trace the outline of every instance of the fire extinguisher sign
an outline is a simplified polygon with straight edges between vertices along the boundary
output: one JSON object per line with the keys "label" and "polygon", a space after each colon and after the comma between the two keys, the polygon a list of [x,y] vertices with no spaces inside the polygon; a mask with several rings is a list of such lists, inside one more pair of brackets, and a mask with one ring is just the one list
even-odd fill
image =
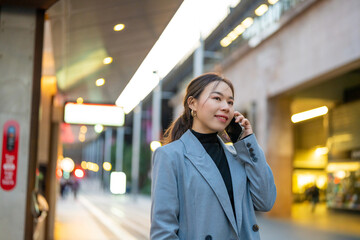
{"label": "fire extinguisher sign", "polygon": [[1,188],[8,191],[13,189],[16,185],[17,166],[18,156],[18,150],[19,130],[19,126],[18,122],[13,120],[9,120],[4,124],[3,131],[3,141],[1,163],[0,180],[0,184]]}

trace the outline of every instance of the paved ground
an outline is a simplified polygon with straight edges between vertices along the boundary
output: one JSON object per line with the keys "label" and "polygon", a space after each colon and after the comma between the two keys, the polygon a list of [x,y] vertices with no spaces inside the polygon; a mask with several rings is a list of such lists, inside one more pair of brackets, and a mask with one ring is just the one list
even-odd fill
{"label": "paved ground", "polygon": [[[64,199],[59,199],[57,205],[57,211],[55,227],[55,240],[93,240],[122,239],[126,240],[145,239],[149,239],[148,235],[150,226],[150,198],[143,196],[133,197],[128,195],[124,196],[115,196],[106,194],[99,190],[90,194],[82,193],[75,200],[72,195]],[[334,212],[328,211],[324,205],[319,205],[315,213],[311,213],[310,207],[306,204],[294,205],[294,213],[291,219],[270,219],[260,214],[258,216],[261,238],[263,240],[300,240],[304,239],[329,240],[351,240],[360,239],[360,214],[348,214],[341,212]]]}

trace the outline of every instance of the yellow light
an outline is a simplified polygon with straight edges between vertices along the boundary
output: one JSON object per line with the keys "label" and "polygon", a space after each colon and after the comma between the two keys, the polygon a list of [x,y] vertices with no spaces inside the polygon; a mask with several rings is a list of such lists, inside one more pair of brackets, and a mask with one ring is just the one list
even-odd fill
{"label": "yellow light", "polygon": [[317,156],[319,156],[328,154],[328,148],[326,147],[318,147],[317,149],[316,147],[315,154]]}
{"label": "yellow light", "polygon": [[82,97],[78,97],[76,101],[78,105],[79,104],[82,104],[84,100],[83,99]]}
{"label": "yellow light", "polygon": [[99,171],[99,167],[96,163],[88,162],[87,163],[87,169],[94,172],[98,172]]}
{"label": "yellow light", "polygon": [[291,120],[294,124],[295,123],[303,121],[314,118],[320,116],[324,115],[328,112],[328,108],[326,106],[322,106],[322,107],[317,108],[303,112],[292,115]]}
{"label": "yellow light", "polygon": [[162,144],[158,141],[152,141],[150,145],[151,151],[153,151],[153,152],[158,148],[162,146]]}
{"label": "yellow light", "polygon": [[245,29],[249,27],[253,24],[253,18],[249,17],[247,18],[244,20],[243,20],[241,24]]}
{"label": "yellow light", "polygon": [[268,0],[269,4],[273,4],[272,5],[278,2],[280,0]]}
{"label": "yellow light", "polygon": [[113,29],[115,30],[113,31],[120,31],[124,29],[125,27],[125,25],[123,24],[119,24],[115,25]]}
{"label": "yellow light", "polygon": [[84,134],[80,134],[78,138],[80,142],[84,142],[85,140],[85,135]]}
{"label": "yellow light", "polygon": [[96,86],[103,86],[105,83],[105,79],[104,78],[100,78],[96,80]]}
{"label": "yellow light", "polygon": [[222,47],[226,47],[231,44],[232,40],[231,42],[231,39],[227,36],[221,40],[220,43]]}
{"label": "yellow light", "polygon": [[81,167],[86,170],[87,168],[88,170],[88,163],[86,161],[82,161],[81,163]]}
{"label": "yellow light", "polygon": [[64,158],[63,160],[62,158],[61,165],[61,169],[63,169],[63,171],[69,172],[73,171],[73,170],[75,166],[74,161],[70,158]]}
{"label": "yellow light", "polygon": [[112,167],[111,163],[107,162],[104,162],[103,165],[103,169],[106,171],[110,171]]}
{"label": "yellow light", "polygon": [[95,132],[97,133],[101,133],[104,129],[103,125],[99,124],[96,124],[94,127]]}
{"label": "yellow light", "polygon": [[315,180],[315,176],[310,174],[301,174],[300,176],[300,173],[297,177],[298,182],[298,186],[301,188],[305,186],[314,182]]}
{"label": "yellow light", "polygon": [[360,168],[360,163],[358,162],[343,162],[341,163],[332,163],[328,164],[327,169],[325,169],[329,172],[335,172],[340,170],[347,171],[358,171]]}
{"label": "yellow light", "polygon": [[112,63],[113,59],[112,57],[106,57],[105,59],[104,57],[103,64],[107,65],[105,64],[109,64]]}
{"label": "yellow light", "polygon": [[261,4],[255,11],[255,13],[257,16],[261,16],[266,12],[268,11],[268,6],[266,4]]}
{"label": "yellow light", "polygon": [[322,175],[320,177],[319,175],[317,179],[316,180],[316,184],[318,188],[323,189],[324,189],[327,182],[327,177]]}
{"label": "yellow light", "polygon": [[98,172],[99,170],[99,166],[96,164],[94,164],[93,170],[94,172]]}
{"label": "yellow light", "polygon": [[334,174],[334,176],[340,179],[344,179],[346,175],[345,171],[341,170],[340,171],[336,171]]}
{"label": "yellow light", "polygon": [[241,35],[245,30],[245,29],[241,24],[239,25],[233,30],[236,34]]}
{"label": "yellow light", "polygon": [[87,131],[87,127],[85,126],[81,126],[80,131],[82,133],[86,133]]}
{"label": "yellow light", "polygon": [[235,32],[233,31],[229,33],[228,36],[233,42],[238,36],[239,35]]}

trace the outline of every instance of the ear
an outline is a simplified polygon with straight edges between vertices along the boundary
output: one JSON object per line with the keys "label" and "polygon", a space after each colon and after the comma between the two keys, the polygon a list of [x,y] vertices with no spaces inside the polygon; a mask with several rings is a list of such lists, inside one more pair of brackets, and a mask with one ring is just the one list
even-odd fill
{"label": "ear", "polygon": [[196,111],[197,109],[197,99],[196,99],[192,96],[190,96],[187,100],[188,105],[190,109]]}

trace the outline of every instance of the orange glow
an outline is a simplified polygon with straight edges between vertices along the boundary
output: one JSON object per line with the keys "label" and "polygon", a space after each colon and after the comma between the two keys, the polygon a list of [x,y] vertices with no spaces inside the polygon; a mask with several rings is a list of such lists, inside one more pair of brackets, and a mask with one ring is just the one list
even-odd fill
{"label": "orange glow", "polygon": [[59,180],[61,178],[63,174],[61,169],[58,168],[56,171],[56,175]]}

